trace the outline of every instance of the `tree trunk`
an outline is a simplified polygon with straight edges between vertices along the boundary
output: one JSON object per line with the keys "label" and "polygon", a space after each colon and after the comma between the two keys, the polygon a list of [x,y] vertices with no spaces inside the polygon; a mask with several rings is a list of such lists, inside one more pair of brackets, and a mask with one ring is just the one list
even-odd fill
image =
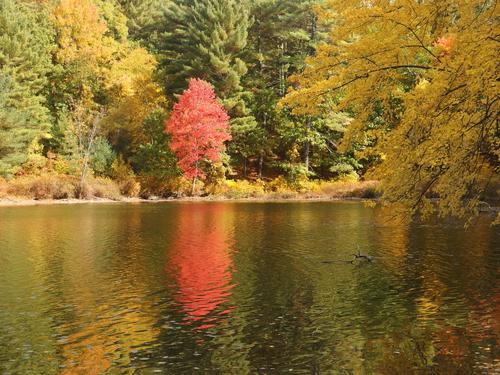
{"label": "tree trunk", "polygon": [[83,162],[82,169],[80,175],[78,198],[80,199],[82,198],[83,188],[90,158],[90,156],[97,133],[98,127],[103,114],[102,111],[96,115],[96,117],[93,122],[93,126],[90,134],[88,142],[87,147],[84,151],[83,158]]}
{"label": "tree trunk", "polygon": [[191,193],[191,196],[194,196],[194,194],[196,186],[197,179],[198,173],[198,167],[199,163],[200,162],[196,161],[195,168],[195,173],[196,173],[194,177],[193,177]]}
{"label": "tree trunk", "polygon": [[246,179],[247,175],[247,159],[248,158],[244,157],[243,166],[243,175]]}
{"label": "tree trunk", "polygon": [[281,42],[279,46],[280,52],[279,76],[279,93],[280,97],[284,97],[286,92],[285,74],[284,59],[285,47],[285,43]]}
{"label": "tree trunk", "polygon": [[191,192],[191,196],[195,196],[194,195],[197,179],[197,177],[193,177],[192,186]]}
{"label": "tree trunk", "polygon": [[304,146],[304,164],[307,172],[308,170],[309,172],[310,158],[309,156],[310,152],[310,142],[306,141],[305,145]]}
{"label": "tree trunk", "polygon": [[258,174],[260,180],[262,178],[263,162],[263,154],[261,153],[259,157],[259,169]]}
{"label": "tree trunk", "polygon": [[[304,162],[306,170],[307,171],[309,171],[310,161],[310,141],[306,139],[304,146]],[[311,118],[309,117],[307,118],[306,127],[306,135],[308,138],[309,134],[309,131],[311,127]]]}

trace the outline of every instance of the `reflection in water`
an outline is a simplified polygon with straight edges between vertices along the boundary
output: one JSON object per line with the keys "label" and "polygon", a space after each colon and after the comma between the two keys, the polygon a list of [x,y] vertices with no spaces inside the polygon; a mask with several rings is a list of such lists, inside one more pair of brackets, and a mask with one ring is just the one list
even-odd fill
{"label": "reflection in water", "polygon": [[[76,374],[159,373],[172,374],[213,373],[230,374],[335,373],[383,374],[488,374],[500,372],[500,282],[500,231],[482,217],[467,231],[454,222],[399,223],[389,220],[390,212],[369,209],[358,203],[209,203],[110,205],[99,206],[0,208],[0,374]],[[376,257],[373,264],[322,264],[324,259],[348,259],[359,244],[362,251]]]}
{"label": "reflection in water", "polygon": [[[230,252],[230,238],[232,229],[228,222],[228,211],[232,206],[215,204],[213,205],[185,205],[177,218],[177,230],[167,256],[166,272],[174,274],[178,290],[174,297],[176,301],[180,303],[190,319],[210,321],[205,317],[229,299],[231,287],[231,270],[232,264]],[[212,324],[205,324],[198,328],[210,328]]]}

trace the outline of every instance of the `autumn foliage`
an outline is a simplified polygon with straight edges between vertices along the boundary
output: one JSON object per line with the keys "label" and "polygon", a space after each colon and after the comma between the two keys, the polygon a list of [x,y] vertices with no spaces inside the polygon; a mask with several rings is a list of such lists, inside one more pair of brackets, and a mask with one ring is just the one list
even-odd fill
{"label": "autumn foliage", "polygon": [[[297,88],[291,90],[283,102],[297,114],[313,114],[330,105],[337,111],[349,111],[353,116],[343,136],[341,150],[356,153],[356,157],[381,161],[375,167],[372,177],[381,181],[384,187],[383,201],[401,207],[403,213],[430,215],[436,211],[443,216],[453,215],[465,217],[475,215],[498,175],[499,170],[500,144],[498,134],[498,10],[494,2],[475,3],[467,0],[391,1],[361,2],[357,0],[332,0],[328,2],[329,12],[322,12],[321,17],[331,24],[331,42],[318,47],[316,55],[306,60],[306,69],[292,78]],[[440,197],[438,204],[433,203],[433,197]]]}
{"label": "autumn foliage", "polygon": [[205,176],[200,166],[200,161],[207,160],[213,162],[220,160],[220,155],[225,150],[224,142],[231,139],[229,131],[229,117],[221,103],[217,99],[213,87],[208,83],[200,79],[191,79],[188,88],[180,97],[178,103],[174,106],[172,114],[166,124],[166,130],[172,137],[171,147],[178,159],[178,165],[186,178],[196,178]]}

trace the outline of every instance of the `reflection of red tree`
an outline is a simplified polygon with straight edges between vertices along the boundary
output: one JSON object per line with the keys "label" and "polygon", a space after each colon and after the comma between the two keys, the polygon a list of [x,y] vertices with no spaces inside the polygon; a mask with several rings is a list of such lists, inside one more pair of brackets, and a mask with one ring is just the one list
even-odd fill
{"label": "reflection of red tree", "polygon": [[443,355],[453,357],[458,364],[461,358],[465,357],[469,345],[468,340],[460,329],[451,326],[445,325],[438,333],[439,340],[438,347],[437,355]]}
{"label": "reflection of red tree", "polygon": [[465,368],[467,358],[472,356],[472,350],[476,351],[475,346],[482,348],[491,353],[491,357],[495,358],[495,354],[494,350],[498,347],[499,333],[499,308],[500,294],[497,293],[486,299],[477,298],[474,301],[475,306],[470,308],[466,327],[462,328],[454,327],[447,325],[442,327],[438,334],[439,342],[437,346],[437,355],[436,359],[447,357],[449,362],[457,368],[461,366]]}
{"label": "reflection of red tree", "polygon": [[500,293],[498,291],[486,299],[478,297],[474,298],[474,307],[469,314],[467,329],[467,334],[471,337],[474,342],[479,343],[492,340],[495,342],[496,347],[500,341]]}
{"label": "reflection of red tree", "polygon": [[190,204],[179,207],[178,229],[173,245],[169,251],[166,271],[174,273],[178,290],[176,299],[182,306],[192,320],[200,320],[215,309],[222,303],[227,301],[232,286],[230,270],[232,263],[229,251],[228,239],[230,234],[225,226],[225,215],[227,211],[228,205],[221,204],[207,205]]}

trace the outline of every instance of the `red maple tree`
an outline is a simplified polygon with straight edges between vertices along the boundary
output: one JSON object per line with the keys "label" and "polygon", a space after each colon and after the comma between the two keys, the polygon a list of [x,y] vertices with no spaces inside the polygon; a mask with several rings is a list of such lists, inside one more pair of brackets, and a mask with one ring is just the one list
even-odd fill
{"label": "red maple tree", "polygon": [[213,87],[207,82],[200,79],[191,79],[187,88],[180,97],[178,103],[174,105],[173,111],[166,123],[166,132],[170,133],[172,137],[171,147],[178,159],[178,165],[186,178],[193,179],[193,191],[197,178],[204,178],[204,173],[200,166],[200,161],[205,160],[215,162],[220,159],[220,155],[225,149],[224,142],[231,139],[229,131],[229,117],[221,103],[217,99]]}

